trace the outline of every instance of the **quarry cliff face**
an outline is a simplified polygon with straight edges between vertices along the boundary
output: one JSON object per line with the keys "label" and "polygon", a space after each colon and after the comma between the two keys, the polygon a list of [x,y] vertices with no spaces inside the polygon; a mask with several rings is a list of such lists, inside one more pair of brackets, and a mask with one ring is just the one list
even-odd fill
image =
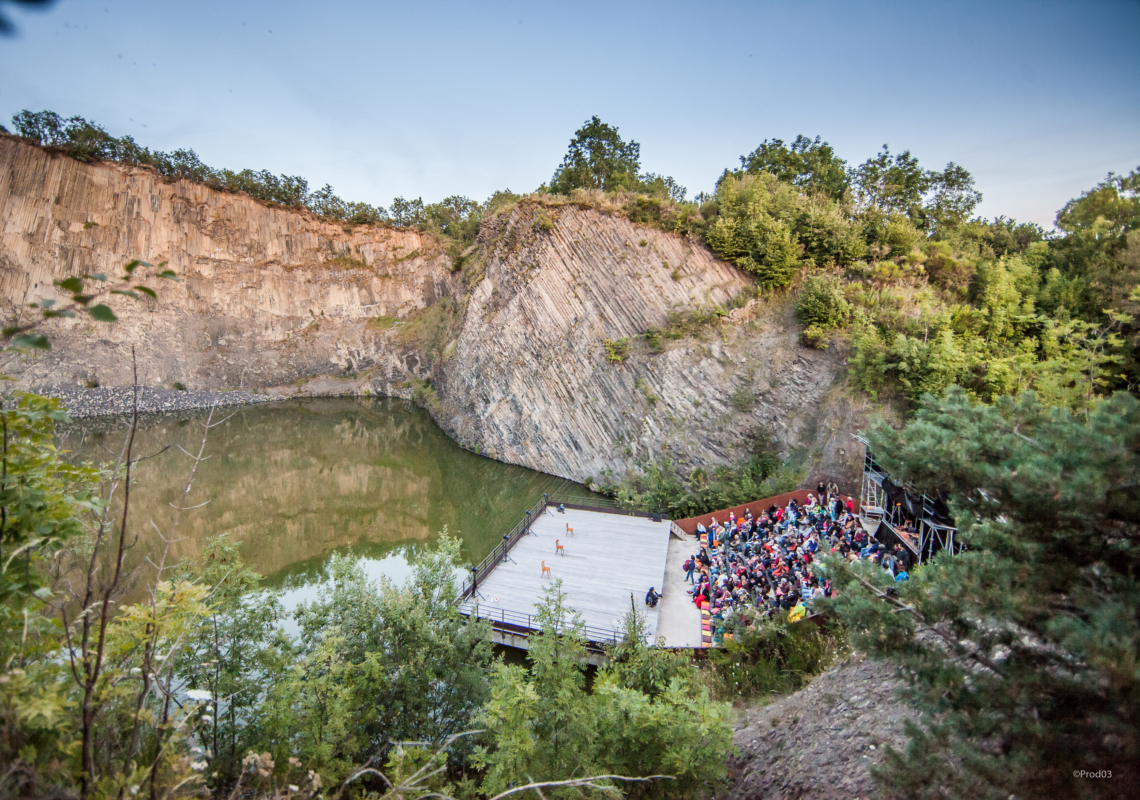
{"label": "quarry cliff face", "polygon": [[482,277],[471,292],[463,325],[440,381],[441,423],[461,442],[475,442],[490,456],[580,480],[604,481],[620,476],[629,465],[660,457],[687,468],[746,460],[755,436],[773,436],[785,451],[801,447],[826,447],[819,425],[842,366],[836,355],[799,346],[798,329],[786,299],[748,301],[721,323],[675,341],[663,335],[654,348],[645,341],[647,329],[668,330],[671,315],[735,305],[750,294],[751,282],[738,269],[715,258],[705,247],[675,235],[571,205],[555,208],[525,203],[483,226],[479,240]]}
{"label": "quarry cliff face", "polygon": [[[27,314],[27,303],[61,296],[51,281],[82,273],[118,274],[129,259],[168,263],[179,282],[153,282],[159,300],[115,303],[118,324],[56,319],[45,328],[54,346],[50,353],[8,357],[1,369],[23,388],[130,384],[132,344],[138,355],[140,382],[153,386],[257,390],[286,395],[366,393],[416,397],[460,443],[491,457],[577,480],[617,477],[649,460],[667,458],[682,469],[743,461],[755,436],[773,438],[785,453],[798,450],[810,455],[814,473],[853,478],[857,468],[848,433],[864,424],[870,409],[841,390],[842,355],[804,347],[787,297],[748,299],[749,279],[696,242],[593,209],[526,201],[486,221],[460,272],[431,235],[375,226],[347,228],[305,212],[278,208],[188,182],[166,183],[148,170],[79,162],[0,136],[0,302],[7,320]],[[736,308],[719,324],[676,339],[645,340],[646,330],[668,328],[671,317],[715,306]]]}
{"label": "quarry cliff face", "polygon": [[251,389],[290,384],[316,376],[347,376],[370,367],[398,382],[423,371],[414,352],[392,348],[368,319],[405,316],[453,293],[460,284],[434,239],[412,231],[375,228],[351,230],[304,212],[268,207],[246,196],[221,193],[187,181],[165,183],[149,170],[80,163],[0,136],[0,299],[6,319],[27,313],[27,303],[64,296],[52,281],[83,273],[117,275],[129,260],[164,263],[178,275],[178,282],[149,282],[160,293],[158,301],[114,303],[120,322],[111,326],[83,319],[54,321],[49,328],[54,351],[6,364],[5,371],[26,386],[46,387],[81,384],[120,385],[131,382],[130,345],[138,352],[140,381],[148,385]]}

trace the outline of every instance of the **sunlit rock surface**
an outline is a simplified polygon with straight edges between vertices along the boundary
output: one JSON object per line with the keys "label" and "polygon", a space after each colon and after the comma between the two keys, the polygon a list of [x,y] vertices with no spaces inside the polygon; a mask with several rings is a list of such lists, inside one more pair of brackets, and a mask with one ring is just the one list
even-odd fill
{"label": "sunlit rock surface", "polygon": [[[756,436],[773,438],[785,454],[799,450],[813,466],[811,479],[824,474],[854,482],[857,471],[848,433],[864,425],[871,408],[842,389],[843,353],[803,348],[788,294],[752,300],[697,336],[664,341],[664,352],[652,352],[642,335],[667,325],[670,313],[736,304],[750,280],[695,241],[577,205],[541,206],[529,200],[485,222],[478,242],[455,272],[442,244],[429,235],[377,226],[345,227],[300,211],[273,207],[187,182],[164,182],[149,170],[78,162],[0,135],[0,301],[8,318],[29,317],[28,303],[63,296],[51,282],[80,273],[117,275],[130,259],[167,263],[179,282],[150,280],[159,300],[114,302],[118,324],[63,320],[46,325],[54,349],[34,356],[8,356],[1,369],[26,388],[130,384],[132,344],[138,355],[140,382],[152,386],[252,390],[288,395],[379,394],[415,397],[458,442],[494,458],[577,480],[617,477],[653,459],[667,458],[684,470],[742,461]],[[629,340],[628,353],[619,364],[608,358],[605,341]]]}

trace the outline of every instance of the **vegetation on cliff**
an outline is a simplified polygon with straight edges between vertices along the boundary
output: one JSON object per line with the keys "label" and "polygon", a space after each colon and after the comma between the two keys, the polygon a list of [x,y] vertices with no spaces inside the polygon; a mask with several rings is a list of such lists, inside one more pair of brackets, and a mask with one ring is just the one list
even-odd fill
{"label": "vegetation on cliff", "polygon": [[[715,191],[685,202],[686,191],[671,178],[641,171],[640,144],[622,139],[617,129],[592,116],[574,135],[552,180],[530,197],[554,214],[564,202],[595,208],[696,238],[752,276],[766,291],[799,291],[805,344],[821,348],[840,340],[849,348],[852,384],[872,396],[897,399],[912,407],[925,392],[937,394],[956,383],[986,403],[1033,388],[1045,402],[1081,411],[1115,389],[1134,390],[1140,377],[1138,312],[1140,308],[1140,171],[1108,178],[1058,211],[1056,233],[1001,217],[988,221],[973,216],[981,197],[968,170],[952,162],[940,170],[926,169],[911,152],[892,153],[888,148],[852,168],[822,139],[766,140],[719,177]],[[398,198],[388,208],[341,200],[328,185],[310,192],[306,179],[251,170],[219,170],[203,165],[192,150],[152,151],[82,118],[25,110],[12,119],[16,135],[82,160],[102,159],[151,167],[165,178],[194,180],[224,191],[243,191],[262,201],[297,207],[346,223],[414,226],[443,238],[457,270],[465,265],[483,219],[513,206],[522,196],[503,190],[482,203],[457,195],[432,204]],[[819,314],[820,287],[828,286],[827,313]],[[554,224],[546,213],[539,226]]]}

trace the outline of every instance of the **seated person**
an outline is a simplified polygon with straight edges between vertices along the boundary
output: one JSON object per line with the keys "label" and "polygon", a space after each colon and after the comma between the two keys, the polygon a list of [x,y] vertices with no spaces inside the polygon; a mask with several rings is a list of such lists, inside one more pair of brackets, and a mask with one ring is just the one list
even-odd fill
{"label": "seated person", "polygon": [[651,587],[648,591],[645,597],[645,604],[651,608],[655,608],[661,596],[661,595],[655,591],[655,587]]}

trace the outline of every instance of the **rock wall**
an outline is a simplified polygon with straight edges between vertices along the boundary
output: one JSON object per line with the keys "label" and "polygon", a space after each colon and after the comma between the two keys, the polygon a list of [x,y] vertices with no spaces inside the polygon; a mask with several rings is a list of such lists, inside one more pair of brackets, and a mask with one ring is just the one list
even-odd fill
{"label": "rock wall", "polygon": [[149,281],[160,294],[158,301],[113,303],[121,322],[109,326],[84,319],[55,321],[47,327],[54,347],[50,354],[8,361],[3,370],[26,386],[45,387],[82,384],[120,385],[131,381],[130,344],[137,346],[141,382],[157,386],[185,385],[190,388],[260,388],[290,384],[317,375],[351,375],[377,366],[384,382],[398,382],[422,370],[415,352],[396,346],[390,333],[368,324],[370,318],[404,317],[454,292],[459,283],[435,240],[412,231],[371,227],[349,230],[306,213],[264,205],[246,196],[221,193],[187,181],[166,183],[150,170],[86,164],[0,136],[0,303],[8,320],[27,313],[27,303],[64,296],[51,282],[72,275],[102,273],[118,276],[127,262],[138,258],[176,271],[178,282]]}
{"label": "rock wall", "polygon": [[[530,199],[485,222],[476,246],[458,272],[432,236],[374,226],[352,228],[187,182],[164,182],[151,171],[103,164],[86,165],[0,135],[0,304],[9,320],[28,314],[27,303],[59,296],[51,281],[82,273],[118,274],[129,259],[168,264],[180,280],[154,283],[159,300],[115,303],[119,324],[57,319],[46,327],[54,348],[49,354],[7,357],[0,369],[26,388],[130,384],[130,346],[138,352],[140,381],[150,386],[255,390],[281,394],[415,394],[454,439],[493,458],[578,480],[617,477],[651,459],[668,458],[683,469],[744,460],[756,436],[773,437],[784,452],[808,453],[817,474],[853,481],[859,467],[847,433],[864,424],[869,409],[842,390],[843,354],[804,348],[788,297],[750,299],[719,324],[651,349],[643,334],[667,327],[671,315],[705,308],[738,306],[752,286],[746,276],[693,241],[593,209]],[[604,344],[625,339],[629,352],[618,362]]]}
{"label": "rock wall", "polygon": [[[700,246],[675,235],[572,205],[552,207],[523,202],[508,215],[486,224],[479,237],[482,279],[474,286],[453,355],[444,364],[440,393],[443,400],[442,423],[459,441],[476,443],[492,457],[579,480],[620,475],[632,463],[663,456],[687,468],[746,459],[755,434],[771,434],[788,451],[815,439],[816,415],[842,367],[835,354],[800,347],[793,313],[785,298],[748,303],[719,326],[677,341],[663,340],[664,352],[653,353],[642,336],[649,328],[666,329],[671,313],[729,304],[752,286],[747,277]],[[604,342],[629,339],[629,353],[619,364],[609,359]]]}

